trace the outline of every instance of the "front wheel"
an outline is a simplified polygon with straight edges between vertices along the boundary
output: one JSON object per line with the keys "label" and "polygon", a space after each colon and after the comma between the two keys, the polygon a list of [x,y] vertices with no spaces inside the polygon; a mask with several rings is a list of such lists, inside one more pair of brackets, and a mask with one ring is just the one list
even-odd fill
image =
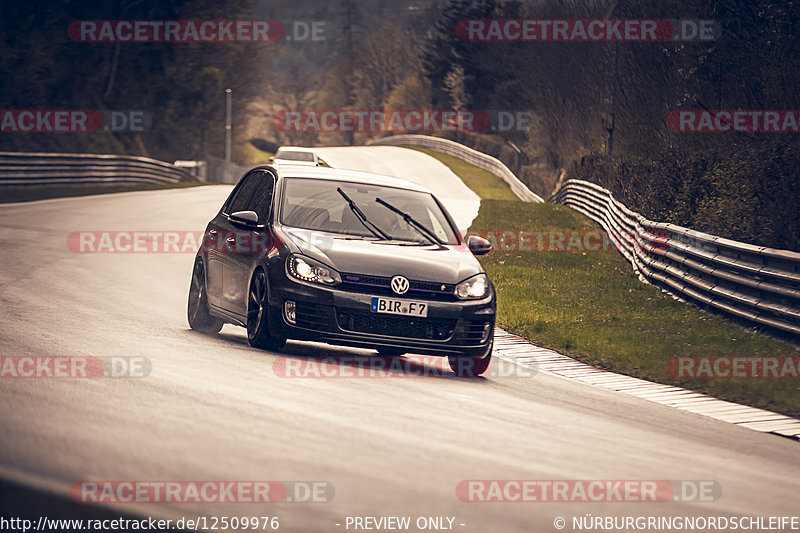
{"label": "front wheel", "polygon": [[266,275],[262,269],[258,269],[252,277],[248,294],[247,317],[246,327],[249,345],[268,350],[279,350],[284,346],[286,338],[274,336],[270,330],[268,312],[268,291]]}
{"label": "front wheel", "polygon": [[190,327],[194,330],[209,334],[219,333],[223,325],[223,321],[211,315],[210,316],[207,298],[206,279],[206,275],[203,260],[197,259],[194,266],[188,299],[187,312],[187,316]]}
{"label": "front wheel", "polygon": [[471,357],[469,356],[448,356],[448,362],[451,369],[458,377],[476,377],[486,372],[490,364],[491,360],[493,345],[493,333],[488,346],[483,355]]}

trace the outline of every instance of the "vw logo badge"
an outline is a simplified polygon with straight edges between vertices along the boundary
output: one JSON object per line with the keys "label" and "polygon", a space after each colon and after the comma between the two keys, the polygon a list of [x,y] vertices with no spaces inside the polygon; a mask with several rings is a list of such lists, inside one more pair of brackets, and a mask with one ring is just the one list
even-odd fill
{"label": "vw logo badge", "polygon": [[393,276],[390,283],[392,291],[399,295],[405,294],[409,290],[410,284],[408,279],[402,276]]}

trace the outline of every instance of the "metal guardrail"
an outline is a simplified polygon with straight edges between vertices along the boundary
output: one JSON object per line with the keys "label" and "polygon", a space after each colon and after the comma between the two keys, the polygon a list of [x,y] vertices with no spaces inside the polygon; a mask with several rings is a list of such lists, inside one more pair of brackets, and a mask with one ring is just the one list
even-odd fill
{"label": "metal guardrail", "polygon": [[564,182],[551,199],[554,202],[571,206],[594,220],[606,230],[611,240],[637,273],[642,280],[658,286],[679,297],[688,299],[742,319],[795,334],[800,334],[800,253],[757,246],[707,234],[667,223],[653,222],[627,208],[613,197],[611,192],[595,184],[581,180],[571,179]]}
{"label": "metal guardrail", "polygon": [[368,145],[414,146],[432,149],[458,158],[473,165],[493,173],[502,178],[509,186],[514,194],[523,202],[543,202],[544,200],[538,195],[529,190],[527,186],[519,180],[509,168],[499,160],[493,157],[456,142],[446,139],[423,135],[397,135],[370,140]]}
{"label": "metal guardrail", "polygon": [[61,184],[132,183],[160,183],[193,182],[198,181],[194,175],[171,164],[145,157],[87,154],[32,153],[10,152],[0,152],[0,186],[23,186]]}

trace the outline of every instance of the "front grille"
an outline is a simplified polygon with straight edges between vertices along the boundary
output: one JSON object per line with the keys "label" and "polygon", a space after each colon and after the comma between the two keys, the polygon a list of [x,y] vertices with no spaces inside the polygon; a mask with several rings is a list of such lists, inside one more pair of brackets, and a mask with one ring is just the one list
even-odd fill
{"label": "front grille", "polygon": [[[397,296],[390,288],[391,277],[375,276],[347,273],[342,273],[342,289],[351,291],[378,295]],[[435,282],[410,280],[410,290],[402,297],[414,297],[426,299],[449,300],[455,300],[455,285]]]}
{"label": "front grille", "polygon": [[485,327],[488,322],[483,320],[479,321],[470,321],[464,320],[459,325],[455,333],[455,340],[458,344],[471,345],[479,345],[482,339]]}
{"label": "front grille", "polygon": [[457,319],[431,318],[421,318],[389,315],[376,313],[346,310],[338,310],[337,317],[339,327],[344,330],[361,333],[418,339],[437,340],[446,340],[450,338],[455,330]]}
{"label": "front grille", "polygon": [[362,286],[389,287],[391,278],[385,277],[351,274],[342,274],[343,283]]}
{"label": "front grille", "polygon": [[322,331],[329,331],[332,320],[331,321],[332,307],[305,302],[296,302],[296,324],[298,327]]}

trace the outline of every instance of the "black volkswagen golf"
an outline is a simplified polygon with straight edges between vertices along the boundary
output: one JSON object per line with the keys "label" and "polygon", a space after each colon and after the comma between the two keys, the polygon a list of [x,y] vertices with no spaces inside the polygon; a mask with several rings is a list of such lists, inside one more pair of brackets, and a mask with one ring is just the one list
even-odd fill
{"label": "black volkswagen golf", "polygon": [[445,208],[431,192],[406,180],[339,169],[262,165],[247,171],[208,226],[195,260],[188,300],[188,318],[191,328],[207,333],[218,333],[225,322],[245,327],[250,345],[278,351],[289,338],[376,349],[382,356],[397,356],[407,353],[447,356],[452,370],[459,375],[479,375],[488,369],[492,351],[496,306],[495,289],[475,257],[492,249],[487,240],[471,235],[466,243]]}

